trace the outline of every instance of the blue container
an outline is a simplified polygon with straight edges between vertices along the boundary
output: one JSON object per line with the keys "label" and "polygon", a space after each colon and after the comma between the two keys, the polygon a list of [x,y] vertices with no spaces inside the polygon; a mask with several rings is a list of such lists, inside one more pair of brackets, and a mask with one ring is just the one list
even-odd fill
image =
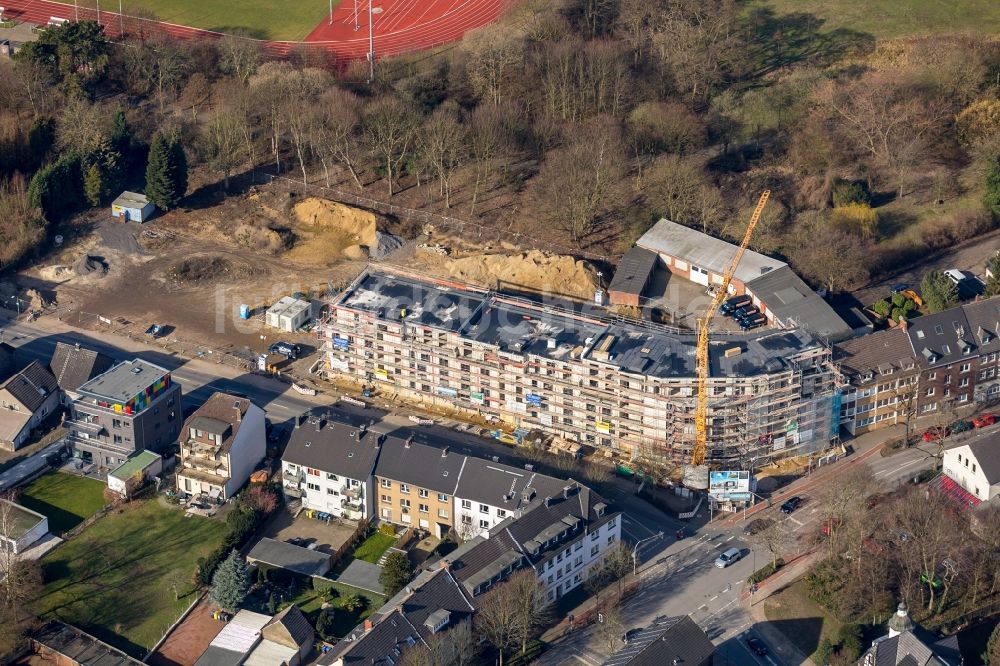
{"label": "blue container", "polygon": [[249,305],[243,304],[239,308],[239,315],[241,319],[246,320],[250,319],[250,309]]}

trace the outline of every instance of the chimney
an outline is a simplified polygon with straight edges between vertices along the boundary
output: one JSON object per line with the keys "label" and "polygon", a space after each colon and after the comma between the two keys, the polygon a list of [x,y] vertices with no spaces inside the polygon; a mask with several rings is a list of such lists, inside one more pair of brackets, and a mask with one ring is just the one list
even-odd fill
{"label": "chimney", "polygon": [[449,564],[446,558],[442,558],[439,562],[439,568],[442,569],[447,569],[449,568]]}
{"label": "chimney", "polygon": [[364,629],[366,632],[372,630],[374,626],[373,620],[369,619],[365,619],[364,624]]}
{"label": "chimney", "polygon": [[900,329],[904,332],[906,332],[908,328],[908,321],[903,317],[901,317],[898,325]]}
{"label": "chimney", "polygon": [[324,423],[324,419],[322,418],[317,418],[316,423],[316,431],[318,432],[322,430]]}
{"label": "chimney", "polygon": [[295,429],[299,429],[301,424],[302,419],[302,415],[301,415],[294,417],[294,427]]}
{"label": "chimney", "polygon": [[570,496],[572,488],[572,486],[568,485],[564,486],[562,490],[562,494],[564,499],[568,499]]}

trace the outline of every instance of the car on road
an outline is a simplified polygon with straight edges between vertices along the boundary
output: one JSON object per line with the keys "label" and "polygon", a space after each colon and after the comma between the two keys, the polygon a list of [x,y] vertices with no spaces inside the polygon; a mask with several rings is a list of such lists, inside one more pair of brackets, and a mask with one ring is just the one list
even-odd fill
{"label": "car on road", "polygon": [[780,509],[782,513],[786,514],[790,514],[796,510],[803,500],[800,496],[794,496],[786,501],[782,504]]}
{"label": "car on road", "polygon": [[726,568],[732,564],[742,559],[743,555],[742,551],[736,548],[730,548],[725,551],[715,560],[714,565],[718,568]]}
{"label": "car on road", "polygon": [[891,287],[891,293],[895,294],[896,293],[900,293],[905,291],[909,289],[910,285],[906,283],[899,283]]}
{"label": "car on road", "polygon": [[984,413],[977,417],[972,420],[972,423],[975,428],[980,428],[992,425],[995,423],[996,419],[995,415],[990,413]]}
{"label": "car on road", "polygon": [[748,536],[752,536],[760,533],[772,526],[775,522],[769,518],[757,518],[747,524],[743,531],[744,535]]}
{"label": "car on road", "polygon": [[280,341],[273,344],[269,347],[269,353],[282,355],[291,360],[296,359],[301,352],[299,345]]}
{"label": "car on road", "polygon": [[769,652],[768,648],[763,641],[755,637],[752,637],[747,640],[747,645],[753,653],[759,656],[766,656]]}
{"label": "car on road", "polygon": [[932,442],[946,437],[951,433],[948,427],[933,427],[923,432],[922,438],[924,442]]}

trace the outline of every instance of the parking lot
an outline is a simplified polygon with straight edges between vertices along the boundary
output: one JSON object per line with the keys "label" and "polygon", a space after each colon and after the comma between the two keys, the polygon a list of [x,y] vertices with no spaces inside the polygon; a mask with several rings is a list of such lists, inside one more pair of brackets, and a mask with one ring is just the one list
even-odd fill
{"label": "parking lot", "polygon": [[[646,293],[647,318],[651,309],[656,308],[666,316],[664,323],[671,325],[695,330],[697,319],[703,316],[711,301],[706,287],[677,276],[673,276],[664,268],[657,268]],[[738,332],[740,328],[732,318],[717,314],[712,321],[712,330]]]}
{"label": "parking lot", "polygon": [[298,545],[305,546],[316,544],[316,549],[326,553],[332,554],[344,544],[354,532],[357,526],[355,522],[344,519],[334,519],[329,522],[307,517],[305,511],[300,512],[297,518],[285,511],[280,511],[276,517],[268,524],[264,536],[283,541],[299,540]]}

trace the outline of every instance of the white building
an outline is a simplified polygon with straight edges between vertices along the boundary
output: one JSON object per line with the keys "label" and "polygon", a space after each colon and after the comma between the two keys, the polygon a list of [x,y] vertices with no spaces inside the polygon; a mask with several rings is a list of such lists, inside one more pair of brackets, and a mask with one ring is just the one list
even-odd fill
{"label": "white building", "polygon": [[177,490],[193,494],[202,494],[221,501],[232,497],[248,480],[251,474],[266,454],[265,416],[263,411],[249,400],[217,391],[189,417],[181,434],[181,453],[177,476]]}
{"label": "white building", "polygon": [[561,493],[567,482],[526,469],[514,467],[470,456],[463,467],[454,495],[455,528],[459,536],[465,540],[488,533],[495,526],[510,517],[519,517],[530,504],[540,502],[543,498]]}
{"label": "white building", "polygon": [[130,490],[128,486],[129,480],[138,477],[142,481],[160,474],[163,468],[163,458],[154,451],[144,450],[135,454],[118,467],[108,473],[107,480],[108,489],[124,497]]}
{"label": "white building", "polygon": [[355,520],[372,517],[373,513],[372,490],[374,486],[372,476],[379,450],[378,435],[365,429],[314,415],[304,419],[298,417],[282,458],[283,490],[287,496],[301,498],[303,508]]}
{"label": "white building", "polygon": [[49,532],[47,517],[41,514],[14,503],[8,500],[0,499],[0,549],[17,554],[22,553]]}
{"label": "white building", "polygon": [[311,320],[311,304],[306,300],[285,296],[280,299],[266,311],[265,321],[267,325],[288,332],[296,331]]}
{"label": "white building", "polygon": [[945,476],[972,496],[968,501],[973,504],[989,501],[1000,495],[1000,437],[995,433],[977,433],[973,439],[946,450],[943,456],[943,471]]}

